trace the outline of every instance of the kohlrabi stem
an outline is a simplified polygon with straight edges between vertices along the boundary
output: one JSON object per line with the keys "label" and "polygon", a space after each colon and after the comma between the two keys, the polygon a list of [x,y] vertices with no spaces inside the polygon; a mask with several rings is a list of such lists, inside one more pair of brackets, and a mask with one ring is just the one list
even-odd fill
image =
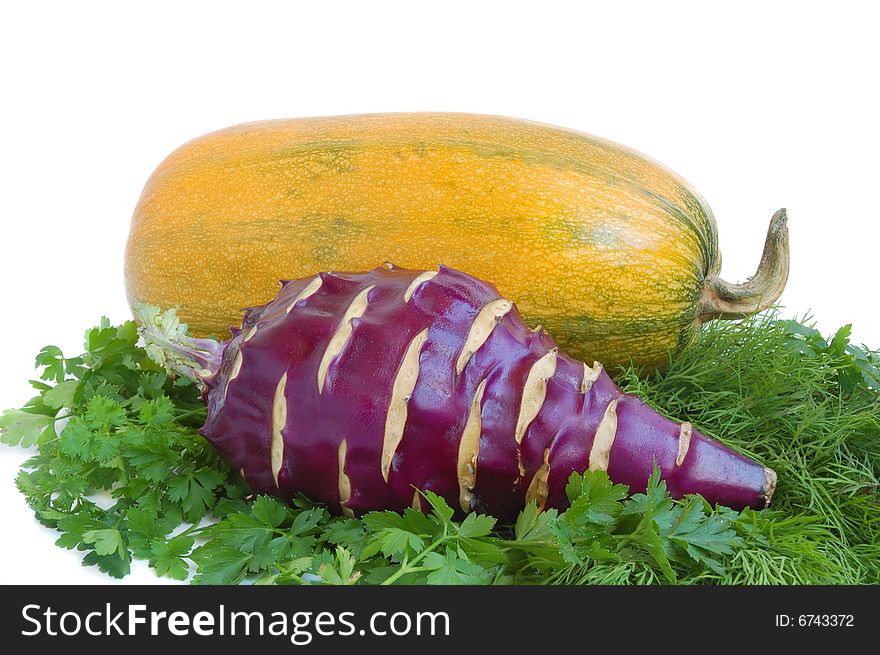
{"label": "kohlrabi stem", "polygon": [[159,365],[188,377],[204,387],[206,381],[215,375],[219,370],[226,343],[207,339],[194,338],[187,334],[187,325],[180,322],[175,309],[170,309],[163,312],[155,305],[139,304],[132,309],[139,325],[138,330],[148,357]]}

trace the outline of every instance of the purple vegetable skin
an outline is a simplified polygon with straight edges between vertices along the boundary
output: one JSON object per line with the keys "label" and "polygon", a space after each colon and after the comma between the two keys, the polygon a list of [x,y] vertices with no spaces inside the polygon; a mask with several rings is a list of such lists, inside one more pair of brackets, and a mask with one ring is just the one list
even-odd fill
{"label": "purple vegetable skin", "polygon": [[774,472],[693,429],[661,416],[634,396],[622,394],[599,364],[590,366],[567,357],[543,329],[529,330],[512,303],[503,299],[492,285],[446,267],[425,273],[387,265],[366,273],[322,273],[313,278],[283,282],[277,297],[266,305],[247,310],[242,326],[224,343],[185,337],[177,344],[158,336],[147,319],[143,334],[151,352],[160,347],[177,352],[166,361],[202,383],[209,416],[200,432],[242,473],[254,491],[288,499],[300,492],[347,515],[382,509],[423,508],[419,490],[432,490],[463,511],[475,510],[510,520],[532,498],[540,508],[567,506],[565,487],[571,472],[600,469],[634,493],[644,491],[655,460],[673,498],[698,492],[712,504],[763,509],[769,502],[777,480]]}

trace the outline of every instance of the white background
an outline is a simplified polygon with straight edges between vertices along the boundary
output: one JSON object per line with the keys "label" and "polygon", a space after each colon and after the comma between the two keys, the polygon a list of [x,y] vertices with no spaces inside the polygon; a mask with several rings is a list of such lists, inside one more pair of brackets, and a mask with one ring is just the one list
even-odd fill
{"label": "white background", "polygon": [[[128,317],[122,278],[123,251],[131,213],[149,173],[174,148],[197,135],[236,123],[270,118],[384,111],[445,110],[503,114],[568,126],[625,143],[658,159],[688,179],[706,198],[717,216],[725,279],[742,280],[755,270],[771,213],[784,205],[790,212],[792,274],[782,300],[791,315],[811,311],[824,332],[851,321],[858,340],[880,347],[879,302],[874,292],[877,268],[880,123],[878,17],[869,3],[743,2],[611,3],[417,2],[152,2],[5,2],[0,16],[0,280],[2,287],[0,409],[19,405],[29,398],[34,353],[49,342],[79,354],[83,330],[104,314],[117,323]],[[37,524],[12,483],[26,452],[0,445],[0,583],[114,582],[103,574],[77,565],[81,554],[54,547],[55,534]],[[128,582],[155,582],[153,572],[137,564]]]}

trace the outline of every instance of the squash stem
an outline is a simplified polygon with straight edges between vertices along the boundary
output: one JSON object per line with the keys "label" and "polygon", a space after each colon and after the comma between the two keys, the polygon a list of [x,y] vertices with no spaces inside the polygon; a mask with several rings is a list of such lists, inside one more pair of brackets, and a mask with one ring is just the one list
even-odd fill
{"label": "squash stem", "polygon": [[779,298],[787,282],[790,264],[789,239],[786,208],[778,210],[771,219],[760,263],[755,274],[743,283],[729,283],[714,275],[707,276],[702,296],[702,307],[699,319],[704,321],[718,318],[737,319],[768,308]]}

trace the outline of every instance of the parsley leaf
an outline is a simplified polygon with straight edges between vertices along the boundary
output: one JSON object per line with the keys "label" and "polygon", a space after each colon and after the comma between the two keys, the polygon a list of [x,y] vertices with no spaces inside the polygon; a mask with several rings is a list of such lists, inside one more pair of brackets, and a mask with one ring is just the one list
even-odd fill
{"label": "parsley leaf", "polygon": [[[327,509],[299,495],[289,503],[265,495],[254,497],[241,478],[197,432],[207,412],[196,385],[161,371],[138,345],[134,321],[114,326],[106,318],[85,334],[85,352],[68,358],[57,347],[47,346],[35,358],[42,378],[31,382],[38,394],[23,407],[0,414],[0,440],[36,450],[15,480],[39,521],[58,532],[57,545],[84,552],[83,561],[119,578],[129,573],[132,557],[147,561],[158,575],[199,584],[476,584],[559,581],[587,578],[607,569],[622,572],[638,570],[672,583],[685,575],[723,574],[743,542],[767,543],[766,520],[758,521],[754,512],[740,514],[725,508],[712,509],[700,497],[672,500],[656,466],[644,493],[628,497],[626,486],[614,484],[603,471],[572,473],[567,484],[568,510],[538,509],[534,500],[526,505],[513,525],[498,525],[495,518],[477,513],[461,514],[434,492],[422,493],[427,514],[415,510],[371,512],[359,518],[332,517]],[[791,347],[841,358],[864,382],[876,372],[876,354],[851,346],[846,328],[827,341],[807,327],[790,328]],[[184,329],[174,319],[164,326],[171,332]],[[115,504],[96,503],[96,495],[111,496]]]}
{"label": "parsley leaf", "polygon": [[25,409],[10,409],[4,411],[0,418],[0,441],[9,445],[19,445],[25,448],[31,447],[39,441],[41,436],[53,427],[54,421],[52,416],[30,412]]}

